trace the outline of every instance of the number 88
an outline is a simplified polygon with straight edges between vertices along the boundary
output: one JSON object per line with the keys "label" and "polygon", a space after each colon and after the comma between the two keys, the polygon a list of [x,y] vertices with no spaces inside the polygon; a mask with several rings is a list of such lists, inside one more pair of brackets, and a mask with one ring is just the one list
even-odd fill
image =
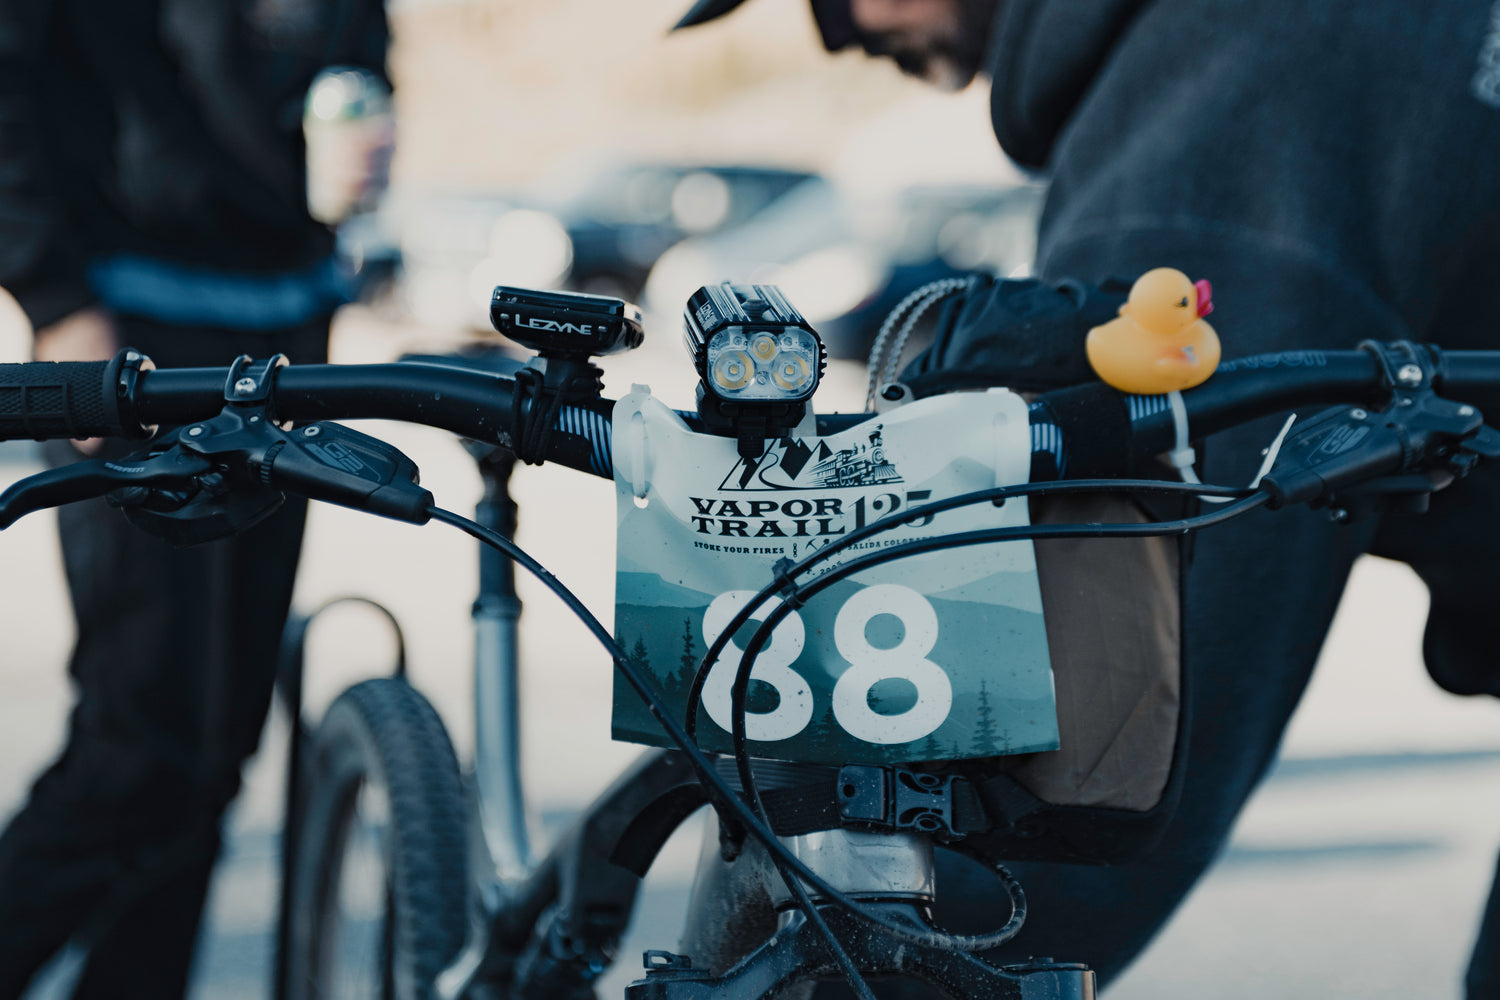
{"label": "number 88", "polygon": [[[927,658],[937,642],[938,622],[935,610],[922,594],[899,584],[878,584],[858,591],[838,610],[833,631],[838,654],[851,664],[836,681],[832,697],[832,711],[838,724],[856,739],[875,744],[906,743],[936,731],[948,717],[952,703],[952,687],[946,671]],[[780,703],[769,713],[747,713],[747,737],[766,743],[796,736],[810,722],[813,710],[811,692],[804,678],[790,667],[804,647],[805,625],[795,611],[774,629],[770,645],[756,658],[751,677],[775,687]],[[713,722],[730,731],[731,686],[742,652],[732,641],[713,665],[703,690],[703,704]],[[869,708],[868,695],[876,683],[890,679],[906,680],[917,689],[917,702],[904,712],[886,715]],[[720,594],[704,612],[703,638],[711,644],[753,592],[740,590]],[[885,650],[870,644],[865,632],[870,620],[884,613],[900,620],[904,634],[898,645]],[[762,614],[767,614],[782,602],[773,596],[763,605]]]}

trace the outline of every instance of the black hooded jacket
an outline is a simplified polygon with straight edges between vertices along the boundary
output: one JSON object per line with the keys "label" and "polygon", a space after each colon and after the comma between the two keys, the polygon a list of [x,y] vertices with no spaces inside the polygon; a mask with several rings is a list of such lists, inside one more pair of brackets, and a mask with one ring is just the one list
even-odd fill
{"label": "black hooded jacket", "polygon": [[12,293],[38,328],[91,302],[83,270],[95,256],[120,252],[140,253],[209,268],[252,273],[299,269],[328,255],[332,236],[306,214],[301,112],[305,91],[318,71],[330,65],[355,65],[383,73],[388,32],[381,0],[165,0],[118,2],[91,0],[0,0],[0,286]]}
{"label": "black hooded jacket", "polygon": [[[1226,359],[1269,351],[1352,347],[1362,339],[1424,338],[1446,348],[1500,348],[1500,5],[1493,0],[1345,0],[1289,5],[1244,0],[1002,0],[993,38],[992,118],[1005,152],[1025,166],[1046,171],[1052,184],[1040,227],[1037,272],[1043,283],[994,282],[964,302],[953,327],[903,374],[919,384],[972,365],[977,343],[989,367],[1013,366],[1033,388],[1089,380],[1082,337],[1110,309],[1063,278],[1092,286],[1166,265],[1214,282],[1215,317]],[[1286,549],[1258,547],[1253,530],[1222,529],[1223,560],[1238,560],[1249,575],[1265,560],[1337,562],[1360,532],[1364,548],[1411,562],[1434,592],[1426,648],[1428,666],[1441,683],[1455,691],[1500,693],[1500,642],[1484,624],[1496,602],[1492,568],[1500,562],[1500,470],[1491,469],[1438,496],[1428,517],[1385,517],[1379,525],[1334,533],[1284,517],[1262,529],[1289,540]],[[1246,592],[1265,632],[1284,633],[1283,642],[1251,637],[1265,656],[1312,655],[1322,634],[1314,602],[1272,574],[1260,591]],[[1210,444],[1206,480],[1247,481],[1274,429],[1258,425]],[[1201,637],[1198,655],[1240,657],[1231,630]],[[1500,395],[1470,401],[1500,419]],[[1207,586],[1211,600],[1232,600],[1229,590]]]}

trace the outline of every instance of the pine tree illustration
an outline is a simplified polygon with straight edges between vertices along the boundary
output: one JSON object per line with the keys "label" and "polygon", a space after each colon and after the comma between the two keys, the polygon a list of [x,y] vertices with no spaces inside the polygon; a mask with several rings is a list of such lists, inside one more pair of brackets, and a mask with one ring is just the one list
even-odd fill
{"label": "pine tree illustration", "polygon": [[[654,684],[659,685],[659,680],[652,675],[650,668],[649,652],[643,641],[643,637],[638,636],[634,644],[629,651],[629,660]],[[639,699],[641,706],[645,707],[645,699]]]}
{"label": "pine tree illustration", "polygon": [[[798,738],[809,754],[809,760],[813,757],[830,762],[839,762],[844,755],[843,749],[847,736],[841,726],[837,724],[830,710],[820,713],[815,710],[813,717]],[[815,754],[811,751],[814,747],[818,748]]]}
{"label": "pine tree illustration", "polygon": [[701,656],[693,630],[690,619],[683,619],[682,648],[678,666],[664,681],[664,687],[672,704],[679,707],[685,707],[687,694],[689,690]]}
{"label": "pine tree illustration", "polygon": [[989,698],[986,681],[981,679],[977,700],[977,705],[970,754],[982,756],[993,753],[1002,746],[998,725],[995,720],[995,714]]}
{"label": "pine tree illustration", "polygon": [[701,656],[697,649],[696,637],[692,629],[691,620],[686,618],[683,621],[683,652],[680,659],[681,673],[682,678],[691,678],[696,671]]}
{"label": "pine tree illustration", "polygon": [[919,743],[916,748],[917,752],[914,760],[922,761],[941,760],[944,755],[937,736],[939,730],[935,730]]}
{"label": "pine tree illustration", "polygon": [[[615,688],[616,705],[615,710],[617,722],[623,717],[631,719],[628,728],[639,730],[647,733],[656,732],[660,728],[651,715],[644,699],[633,690],[617,684]],[[629,660],[644,671],[648,670],[649,660],[648,651],[639,635],[628,654]],[[622,633],[618,640],[622,648],[626,642]]]}

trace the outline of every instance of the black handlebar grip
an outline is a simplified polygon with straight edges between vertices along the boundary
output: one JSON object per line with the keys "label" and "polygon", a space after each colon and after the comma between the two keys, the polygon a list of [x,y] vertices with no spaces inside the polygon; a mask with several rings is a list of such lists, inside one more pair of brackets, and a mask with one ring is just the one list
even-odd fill
{"label": "black handlebar grip", "polygon": [[125,353],[121,352],[114,360],[103,362],[38,362],[0,365],[0,440],[74,438],[134,435],[123,425],[115,389]]}

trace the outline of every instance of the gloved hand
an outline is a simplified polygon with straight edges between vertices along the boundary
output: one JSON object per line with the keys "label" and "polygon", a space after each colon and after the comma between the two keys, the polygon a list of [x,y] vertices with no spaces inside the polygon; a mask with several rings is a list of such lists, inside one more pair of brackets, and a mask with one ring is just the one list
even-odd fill
{"label": "gloved hand", "polygon": [[1129,282],[1110,280],[1098,287],[1068,280],[1053,285],[1039,280],[1002,280],[979,278],[970,290],[945,302],[938,316],[932,342],[901,371],[900,378],[919,397],[955,390],[1003,385],[1018,391],[1043,391],[1095,380],[1083,344],[1089,330],[1115,317],[1130,288]]}

